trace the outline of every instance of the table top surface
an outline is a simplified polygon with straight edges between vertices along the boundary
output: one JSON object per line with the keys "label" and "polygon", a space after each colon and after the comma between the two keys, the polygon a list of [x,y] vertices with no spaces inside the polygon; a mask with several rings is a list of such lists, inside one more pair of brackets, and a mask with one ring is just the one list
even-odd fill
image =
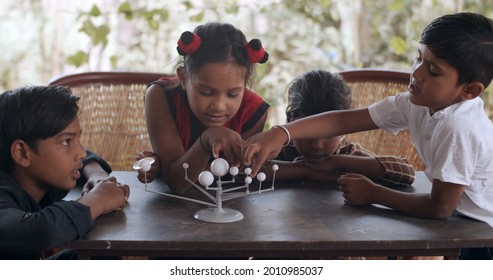
{"label": "table top surface", "polygon": [[[335,183],[310,182],[308,181],[276,182],[276,190],[230,200],[223,203],[223,207],[235,209],[243,213],[245,217],[240,221],[229,223],[212,223],[200,221],[193,217],[195,212],[209,206],[144,191],[144,185],[138,181],[136,172],[117,171],[112,173],[119,181],[130,186],[131,192],[128,204],[124,210],[107,214],[96,219],[93,230],[86,236],[69,245],[79,249],[100,248],[154,250],[285,250],[288,246],[290,250],[344,250],[419,249],[475,247],[493,247],[493,229],[485,223],[455,215],[445,220],[438,220],[415,218],[381,206],[352,207],[344,204],[341,193]],[[422,172],[418,172],[416,182],[410,187],[402,189],[411,192],[430,192],[431,184]],[[172,193],[165,183],[158,180],[149,184],[149,189]],[[203,195],[193,190],[190,195],[208,200]]]}

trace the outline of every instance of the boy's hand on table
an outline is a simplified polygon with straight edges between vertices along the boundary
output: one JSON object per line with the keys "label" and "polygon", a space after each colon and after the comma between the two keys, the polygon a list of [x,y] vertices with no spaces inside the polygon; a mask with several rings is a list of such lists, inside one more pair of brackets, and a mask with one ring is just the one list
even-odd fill
{"label": "boy's hand on table", "polygon": [[130,194],[130,189],[128,185],[124,184],[118,183],[115,177],[109,177],[102,180],[93,187],[92,190],[77,200],[81,203],[90,207],[91,209],[91,214],[94,219],[99,216],[116,210],[120,210],[124,208]]}
{"label": "boy's hand on table", "polygon": [[373,198],[376,192],[378,186],[368,178],[359,174],[349,173],[344,175],[341,175],[337,181],[339,185],[339,189],[343,192],[344,202],[349,205],[356,206],[362,206],[371,204],[374,200]]}

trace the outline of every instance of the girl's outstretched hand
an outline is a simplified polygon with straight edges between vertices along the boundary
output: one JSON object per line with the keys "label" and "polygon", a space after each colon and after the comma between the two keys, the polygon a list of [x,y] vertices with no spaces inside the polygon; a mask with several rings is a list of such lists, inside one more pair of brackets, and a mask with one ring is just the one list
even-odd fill
{"label": "girl's outstretched hand", "polygon": [[279,154],[282,149],[283,145],[286,141],[286,136],[285,132],[280,129],[270,129],[270,130],[257,134],[253,136],[246,140],[242,147],[243,162],[245,166],[252,166],[252,176],[256,176],[257,172],[261,169],[265,161],[273,159]]}
{"label": "girl's outstretched hand", "polygon": [[223,127],[217,126],[213,126],[215,127],[210,127],[205,130],[200,137],[199,141],[201,141],[202,148],[208,151],[212,152],[214,158],[223,157],[229,164],[238,166],[241,162],[241,148],[243,141],[240,134],[230,129]]}
{"label": "girl's outstretched hand", "polygon": [[135,158],[136,160],[137,161],[143,158],[148,157],[152,157],[156,160],[155,161],[151,166],[150,170],[146,172],[144,172],[140,170],[138,171],[138,175],[137,177],[139,181],[143,183],[150,182],[151,182],[158,177],[160,170],[160,162],[158,156],[156,156],[153,152],[149,151],[142,151],[137,154]]}

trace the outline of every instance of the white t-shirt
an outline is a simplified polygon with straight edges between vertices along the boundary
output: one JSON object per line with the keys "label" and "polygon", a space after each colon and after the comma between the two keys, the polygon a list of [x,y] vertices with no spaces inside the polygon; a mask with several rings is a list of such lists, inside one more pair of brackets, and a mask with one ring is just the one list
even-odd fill
{"label": "white t-shirt", "polygon": [[370,106],[369,112],[373,121],[381,128],[396,134],[402,130],[408,129],[418,152],[427,167],[425,172],[430,181],[437,179],[444,182],[466,185],[465,190],[456,208],[458,212],[466,216],[486,222],[493,227],[493,125],[485,113],[482,99],[478,97],[449,106],[431,115],[428,107],[413,105],[409,98],[408,92],[385,98],[385,99]]}

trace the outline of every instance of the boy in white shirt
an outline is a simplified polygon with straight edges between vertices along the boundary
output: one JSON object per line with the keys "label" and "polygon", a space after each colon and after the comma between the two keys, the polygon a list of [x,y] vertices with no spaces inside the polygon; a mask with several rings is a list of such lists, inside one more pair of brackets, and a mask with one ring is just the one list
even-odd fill
{"label": "boy in white shirt", "polygon": [[[458,13],[440,17],[431,22],[423,31],[418,47],[418,55],[412,67],[410,83],[407,92],[389,97],[367,108],[324,113],[287,124],[283,128],[275,128],[250,138],[243,146],[244,164],[253,164],[252,176],[257,173],[264,161],[277,155],[284,143],[291,140],[319,138],[381,128],[394,133],[408,129],[419,153],[427,167],[425,173],[432,182],[431,194],[406,193],[383,187],[358,174],[347,174],[339,177],[338,183],[347,204],[354,205],[380,204],[417,217],[442,219],[451,216],[454,210],[465,216],[483,221],[493,227],[493,125],[484,111],[480,95],[491,82],[493,75],[493,21],[481,15],[473,13]],[[487,251],[486,258],[491,258],[491,249]],[[477,256],[462,256],[466,258],[481,258]]]}

